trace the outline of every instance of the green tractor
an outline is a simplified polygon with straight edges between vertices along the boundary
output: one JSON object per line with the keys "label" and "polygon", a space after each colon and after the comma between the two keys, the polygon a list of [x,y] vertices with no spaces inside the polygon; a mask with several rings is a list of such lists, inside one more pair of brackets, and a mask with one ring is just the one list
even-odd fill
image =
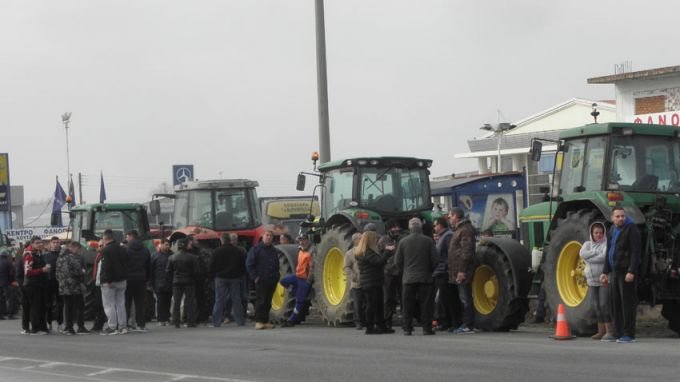
{"label": "green tractor", "polygon": [[[319,189],[321,202],[321,216],[311,218],[307,225],[313,230],[313,240],[316,244],[316,254],[313,260],[314,302],[325,322],[334,326],[352,322],[353,310],[349,282],[344,273],[344,256],[351,246],[352,233],[361,232],[367,224],[372,223],[379,233],[384,233],[386,219],[395,218],[406,229],[408,219],[418,215],[426,221],[425,230],[431,234],[433,217],[433,205],[430,192],[429,170],[432,160],[401,157],[362,157],[322,163],[314,173],[299,173],[297,190],[304,190],[305,174],[319,177],[314,193]],[[316,170],[316,157],[313,156],[314,164]]]}
{"label": "green tractor", "polygon": [[[588,228],[593,222],[599,221],[610,227],[611,208],[621,206],[642,232],[642,260],[639,272],[638,297],[651,305],[663,304],[662,314],[669,322],[669,327],[680,334],[680,184],[680,146],[679,131],[677,127],[623,123],[590,124],[564,131],[558,140],[552,196],[546,195],[546,201],[532,206],[523,211],[520,218],[522,237],[525,248],[500,249],[492,243],[480,246],[480,253],[495,252],[499,258],[517,257],[524,258],[526,265],[540,257],[540,266],[533,276],[533,282],[526,283],[529,267],[514,270],[521,272],[521,294],[513,289],[514,285],[499,281],[503,275],[497,273],[501,292],[495,304],[489,304],[486,311],[477,311],[478,317],[499,310],[507,309],[506,301],[514,295],[523,295],[531,284],[531,295],[536,295],[540,288],[544,288],[547,304],[555,312],[559,304],[564,304],[568,323],[573,333],[584,335],[595,331],[595,312],[584,272],[585,264],[580,258],[579,253],[582,243],[589,239]],[[542,147],[540,140],[533,140],[531,154],[532,160],[539,160]],[[477,287],[483,280],[477,280],[478,270],[473,281]]]}
{"label": "green tractor", "polygon": [[94,264],[98,242],[106,229],[111,229],[117,241],[122,242],[127,232],[134,229],[138,231],[140,238],[151,253],[155,252],[149,229],[149,224],[146,209],[144,205],[132,203],[126,204],[96,204],[76,205],[69,211],[71,240],[80,242],[85,249],[83,257],[85,262],[87,271],[86,280],[87,285],[85,299],[85,318],[89,320],[94,318],[94,285],[91,281],[91,272]]}

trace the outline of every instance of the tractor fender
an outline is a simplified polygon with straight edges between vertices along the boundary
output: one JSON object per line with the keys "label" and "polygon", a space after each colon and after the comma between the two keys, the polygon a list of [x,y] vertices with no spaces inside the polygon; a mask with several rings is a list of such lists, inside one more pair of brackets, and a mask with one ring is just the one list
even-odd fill
{"label": "tractor fender", "polygon": [[532,277],[530,269],[531,267],[531,253],[522,245],[516,240],[508,238],[485,238],[477,248],[477,252],[484,251],[490,246],[496,247],[508,260],[512,269],[514,285],[518,286],[514,291],[515,296],[520,297],[527,297],[531,284]]}
{"label": "tractor fender", "polygon": [[363,232],[366,225],[372,223],[376,228],[376,232],[381,235],[385,233],[385,223],[381,220],[358,219],[351,215],[345,212],[340,212],[333,215],[327,219],[326,226],[329,227],[337,226],[341,226],[345,224],[349,224],[354,227],[357,232]]}
{"label": "tractor fender", "polygon": [[[611,206],[599,199],[595,198],[593,199],[588,199],[568,201],[560,203],[554,213],[550,226],[549,232],[555,229],[559,218],[565,218],[568,211],[578,211],[583,209],[594,210],[599,210],[606,221],[610,221],[610,218],[613,206]],[[631,218],[636,225],[644,224],[646,220],[645,216],[637,206],[631,202],[625,202],[621,205],[625,210],[626,216]]]}
{"label": "tractor fender", "polygon": [[275,246],[276,250],[286,256],[294,271],[297,266],[298,255],[299,247],[297,244],[280,244]]}

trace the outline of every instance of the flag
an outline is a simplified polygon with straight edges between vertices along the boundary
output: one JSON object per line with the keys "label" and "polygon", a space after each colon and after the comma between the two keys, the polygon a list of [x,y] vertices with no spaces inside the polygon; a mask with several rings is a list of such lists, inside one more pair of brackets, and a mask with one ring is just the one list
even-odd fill
{"label": "flag", "polygon": [[68,203],[69,209],[75,206],[76,205],[75,200],[75,194],[73,181],[72,176],[71,179],[69,181],[69,195]]}
{"label": "flag", "polygon": [[50,220],[53,222],[52,226],[63,226],[61,211],[63,207],[66,203],[66,195],[64,191],[57,178],[56,182],[56,186],[54,194],[53,209],[52,211],[53,219]]}
{"label": "flag", "polygon": [[100,172],[100,193],[99,202],[103,204],[105,202],[106,198],[106,194],[104,181],[103,176],[103,172]]}

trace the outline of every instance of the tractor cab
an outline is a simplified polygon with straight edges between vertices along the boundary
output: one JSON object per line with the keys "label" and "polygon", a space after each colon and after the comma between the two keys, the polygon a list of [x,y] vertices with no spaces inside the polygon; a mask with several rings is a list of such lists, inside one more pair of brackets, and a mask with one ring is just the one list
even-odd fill
{"label": "tractor cab", "polygon": [[136,230],[139,234],[140,239],[145,240],[150,239],[150,232],[146,209],[143,205],[137,204],[110,204],[100,204],[78,205],[74,206],[69,213],[70,217],[70,228],[72,235],[72,240],[83,243],[87,243],[97,241],[101,238],[105,230],[109,229],[113,231],[115,239],[120,242],[125,241],[125,234],[131,230]]}
{"label": "tractor cab", "polygon": [[680,142],[677,138],[677,133],[665,126],[622,124],[611,125],[604,124],[569,130],[561,135],[562,143],[557,154],[556,170],[560,174],[553,195],[563,200],[581,199],[583,193],[606,191],[611,202],[620,202],[624,200],[624,193],[629,194],[632,199],[639,199],[644,194],[677,194],[680,190]]}
{"label": "tractor cab", "polygon": [[[257,181],[243,179],[215,180],[186,182],[180,185],[175,189],[174,200],[173,226],[177,228],[170,237],[171,241],[187,235],[193,235],[199,240],[211,248],[219,246],[219,234],[226,232],[236,232],[240,240],[247,249],[258,242],[263,233],[260,210],[256,193]],[[152,214],[161,209],[152,202]]]}
{"label": "tractor cab", "polygon": [[[380,232],[383,228],[383,220],[394,218],[405,221],[414,216],[419,216],[432,209],[429,179],[429,167],[433,164],[431,160],[401,157],[376,157],[372,158],[355,158],[329,162],[318,166],[318,174],[308,174],[320,177],[319,187],[321,196],[321,217],[327,226],[351,222],[358,230],[369,223],[375,223]],[[299,179],[298,185],[305,183]],[[305,176],[302,172],[299,176]]]}
{"label": "tractor cab", "polygon": [[352,297],[350,293],[350,282],[344,272],[345,255],[352,246],[352,234],[363,232],[368,224],[372,224],[380,235],[385,233],[385,223],[392,218],[403,228],[407,228],[409,219],[417,216],[424,220],[423,233],[431,235],[434,215],[429,178],[431,160],[405,157],[362,157],[326,162],[315,168],[318,155],[314,154],[315,172],[302,172],[298,174],[298,190],[304,190],[305,174],[320,178],[313,194],[319,191],[321,206],[321,216],[317,219],[313,216],[306,224],[313,228],[310,235],[317,245],[313,262],[315,301],[324,321],[334,326],[352,321]]}

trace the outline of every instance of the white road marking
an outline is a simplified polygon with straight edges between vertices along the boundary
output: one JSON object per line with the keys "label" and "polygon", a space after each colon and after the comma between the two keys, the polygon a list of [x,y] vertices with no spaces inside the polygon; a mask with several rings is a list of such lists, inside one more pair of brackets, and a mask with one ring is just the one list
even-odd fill
{"label": "white road marking", "polygon": [[[206,381],[223,382],[256,382],[253,380],[246,380],[229,378],[211,377],[196,375],[168,373],[166,372],[135,369],[119,368],[112,368],[94,365],[33,359],[29,358],[11,357],[0,355],[0,369],[19,370],[47,375],[61,376],[96,381],[109,382],[113,380],[91,377],[98,377],[107,374],[114,374],[118,372],[131,373],[146,375],[153,375],[168,378],[168,382],[180,381],[184,379],[194,379]],[[69,366],[94,369],[99,370],[94,372],[82,375],[75,374],[68,374],[38,370],[36,368],[48,369],[56,366]],[[6,365],[12,361],[18,361],[35,363],[35,365],[28,366],[21,368],[13,368]]]}

